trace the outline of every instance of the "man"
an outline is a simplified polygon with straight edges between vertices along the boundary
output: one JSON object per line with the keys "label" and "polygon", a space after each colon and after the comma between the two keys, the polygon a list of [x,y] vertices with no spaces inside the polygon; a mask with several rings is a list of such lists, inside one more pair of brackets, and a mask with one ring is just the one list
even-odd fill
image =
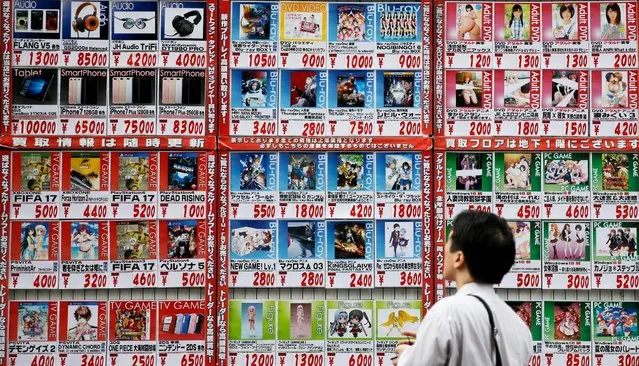
{"label": "man", "polygon": [[[408,337],[416,337],[415,341],[402,341],[397,347],[398,358],[394,359],[394,365],[405,366],[489,366],[493,365],[516,366],[526,366],[532,354],[532,339],[528,327],[510,307],[495,294],[493,285],[500,283],[504,275],[509,271],[515,260],[515,244],[512,233],[506,221],[493,214],[479,211],[464,211],[454,219],[451,232],[445,247],[444,260],[444,278],[456,282],[458,291],[455,295],[443,299],[434,305],[424,319],[417,333],[405,332]],[[491,311],[497,331],[496,338],[492,333],[487,309],[478,298],[470,295],[478,296],[486,302]],[[497,360],[496,353],[495,338],[501,358]]]}

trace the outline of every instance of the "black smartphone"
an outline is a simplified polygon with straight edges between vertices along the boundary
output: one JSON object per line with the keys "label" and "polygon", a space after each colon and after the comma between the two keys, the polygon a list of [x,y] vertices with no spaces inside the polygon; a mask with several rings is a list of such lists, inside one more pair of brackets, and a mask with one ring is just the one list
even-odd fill
{"label": "black smartphone", "polygon": [[137,94],[139,104],[153,104],[154,102],[153,97],[155,93],[155,77],[141,77],[137,80],[139,80],[139,85],[138,92],[133,94],[135,97]]}
{"label": "black smartphone", "polygon": [[47,10],[46,13],[46,30],[49,31],[57,31],[58,29],[58,12],[56,11],[51,11]]}
{"label": "black smartphone", "polygon": [[20,10],[21,11],[16,11],[15,30],[28,30],[28,11]]}
{"label": "black smartphone", "polygon": [[98,84],[98,79],[89,77],[84,79],[85,83],[86,83],[83,88],[83,95],[84,103],[90,105],[94,105],[98,104],[98,95],[99,91]]}
{"label": "black smartphone", "polygon": [[31,13],[31,29],[34,30],[42,30],[43,28],[43,21],[44,15],[42,10],[32,10]]}
{"label": "black smartphone", "polygon": [[203,87],[204,79],[197,77],[195,78],[189,78],[189,84],[188,88],[189,98],[188,104],[193,105],[202,105],[203,97]]}

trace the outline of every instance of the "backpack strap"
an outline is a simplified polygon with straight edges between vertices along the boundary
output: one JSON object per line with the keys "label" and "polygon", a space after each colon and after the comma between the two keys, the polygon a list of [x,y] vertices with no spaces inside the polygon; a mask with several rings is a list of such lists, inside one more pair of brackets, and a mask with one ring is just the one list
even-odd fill
{"label": "backpack strap", "polygon": [[492,339],[494,343],[496,351],[496,366],[502,366],[502,362],[499,348],[497,338],[498,329],[496,328],[492,312],[489,306],[483,298],[477,295],[471,294],[468,295],[477,298],[482,304],[486,310],[488,314],[491,329]]}

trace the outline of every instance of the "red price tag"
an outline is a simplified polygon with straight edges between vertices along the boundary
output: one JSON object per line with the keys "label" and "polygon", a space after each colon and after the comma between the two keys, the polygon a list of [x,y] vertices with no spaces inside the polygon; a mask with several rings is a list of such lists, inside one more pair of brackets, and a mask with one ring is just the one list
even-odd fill
{"label": "red price tag", "polygon": [[304,122],[303,127],[302,136],[307,137],[324,136],[325,134],[325,124],[322,122]]}
{"label": "red price tag", "polygon": [[565,57],[565,67],[568,68],[574,69],[575,68],[587,68],[588,66],[588,60],[589,58],[587,54],[567,54]]}
{"label": "red price tag", "polygon": [[519,288],[536,288],[540,287],[541,282],[541,278],[540,274],[536,273],[517,273],[517,281],[516,286]]}
{"label": "red price tag", "polygon": [[616,123],[614,130],[614,134],[617,136],[637,136],[639,133],[639,123],[635,122],[631,122],[625,121],[624,122],[620,122]]}
{"label": "red price tag", "polygon": [[107,274],[87,273],[84,276],[84,285],[83,283],[84,288],[106,288],[107,286]]}
{"label": "red price tag", "polygon": [[614,68],[635,68],[637,65],[637,54],[627,54],[623,53],[625,54],[614,54]]}
{"label": "red price tag", "polygon": [[468,208],[470,210],[474,210],[486,212],[491,212],[491,207],[486,205],[469,205]]}
{"label": "red price tag", "polygon": [[615,218],[618,219],[635,219],[639,217],[639,207],[637,206],[625,205],[616,205],[615,212]]}
{"label": "red price tag", "polygon": [[155,355],[133,355],[132,358],[132,366],[155,366]]}
{"label": "red price tag", "polygon": [[576,122],[572,121],[574,122],[565,122],[564,125],[565,126],[564,133],[567,136],[583,136],[587,135],[588,131],[588,123],[586,122]]}
{"label": "red price tag", "polygon": [[354,205],[353,205],[350,211],[350,217],[353,218],[371,218],[373,214],[373,206],[369,204],[356,204]]}
{"label": "red price tag", "polygon": [[83,216],[86,218],[106,218],[107,216],[107,206],[105,205],[94,205],[88,204],[83,211]]}
{"label": "red price tag", "polygon": [[190,272],[192,273],[182,273],[182,287],[199,287],[204,286],[205,280],[205,278],[204,273]]}
{"label": "red price tag", "polygon": [[567,209],[566,208],[565,217],[568,218],[577,219],[581,219],[588,218],[589,216],[589,206],[585,205],[569,205]]}
{"label": "red price tag", "polygon": [[304,68],[318,68],[320,69],[325,68],[326,60],[326,56],[324,55],[310,54],[304,54],[302,57],[302,64]]}
{"label": "red price tag", "polygon": [[373,356],[370,354],[353,354],[349,356],[348,366],[372,366],[373,364]]}
{"label": "red price tag", "polygon": [[107,66],[108,60],[108,53],[84,52],[79,52],[77,55],[77,66],[92,67],[103,67]]}
{"label": "red price tag", "polygon": [[246,366],[257,366],[255,365],[264,366],[274,366],[275,360],[275,354],[266,354],[262,353],[260,354],[246,354],[244,358],[245,363],[243,364]]}
{"label": "red price tag", "polygon": [[568,353],[567,355],[566,362],[566,366],[590,366],[590,356],[588,355],[584,355]]}
{"label": "red price tag", "polygon": [[155,53],[142,53],[136,52],[128,55],[128,57],[125,57],[126,61],[126,65],[130,67],[155,67],[157,63],[157,59],[158,55]]}
{"label": "red price tag", "polygon": [[151,204],[134,204],[133,209],[133,217],[136,218],[155,218],[156,216],[156,206]]}
{"label": "red price tag", "polygon": [[639,275],[635,274],[618,274],[616,277],[616,288],[619,289],[635,289],[639,288]]}
{"label": "red price tag", "polygon": [[185,218],[204,218],[205,214],[205,206],[201,205],[184,204],[183,207],[182,217]]}
{"label": "red price tag", "polygon": [[141,287],[155,287],[156,285],[157,277],[156,273],[136,273],[133,278],[133,282],[132,280],[133,285]]}
{"label": "red price tag", "polygon": [[207,55],[205,54],[187,53],[177,55],[175,62],[175,65],[179,67],[193,67],[202,68],[206,66]]}
{"label": "red price tag", "polygon": [[323,366],[323,354],[313,354],[299,353],[295,353],[294,360],[295,362],[295,366]]}
{"label": "red price tag", "polygon": [[618,366],[638,366],[639,364],[639,355],[633,355],[628,354],[624,355],[619,355],[618,358]]}
{"label": "red price tag", "polygon": [[324,218],[324,205],[308,204],[295,204],[295,218]]}
{"label": "red price tag", "polygon": [[170,126],[170,132],[175,135],[203,135],[205,126],[204,121],[182,120],[177,119],[173,120]]}
{"label": "red price tag", "polygon": [[204,355],[202,354],[183,354],[180,362],[180,366],[204,366]]}
{"label": "red price tag", "polygon": [[301,284],[301,287],[323,287],[324,285],[324,274],[323,272],[319,273],[313,272],[302,272]]}
{"label": "red price tag", "polygon": [[30,365],[31,366],[54,366],[55,364],[55,356],[51,355],[36,355],[33,359]]}
{"label": "red price tag", "polygon": [[374,58],[373,55],[359,55],[353,54],[355,55],[346,55],[346,69],[372,69],[373,67]]}
{"label": "red price tag", "polygon": [[368,288],[372,287],[373,277],[373,275],[369,273],[367,274],[361,274],[351,273],[350,276],[350,280],[349,287],[354,288],[361,287]]}
{"label": "red price tag", "polygon": [[539,133],[539,123],[535,122],[525,121],[520,121],[517,125],[517,135],[522,136],[537,136]]}
{"label": "red price tag", "polygon": [[469,135],[472,136],[488,136],[492,134],[492,123],[490,122],[479,122],[471,121],[470,124],[470,128]]}
{"label": "red price tag", "polygon": [[124,125],[124,134],[129,135],[151,135],[156,134],[156,120],[134,119],[126,119],[123,121]]}
{"label": "red price tag", "polygon": [[[28,53],[28,66],[57,66],[59,61],[60,54],[58,52],[36,51],[32,51]],[[16,65],[20,64],[17,60]]]}
{"label": "red price tag", "polygon": [[405,286],[421,286],[422,282],[422,278],[421,273],[417,272],[408,272],[402,271],[400,274],[400,286],[404,287]]}
{"label": "red price tag", "polygon": [[251,68],[277,68],[277,54],[248,54],[248,66]]}
{"label": "red price tag", "polygon": [[350,121],[350,135],[359,136],[369,136],[373,134],[373,128],[374,130],[373,122],[355,121]]}
{"label": "red price tag", "polygon": [[260,287],[271,287],[275,285],[275,273],[255,272],[253,274],[253,286]]}
{"label": "red price tag", "polygon": [[539,69],[540,65],[540,57],[539,55],[527,54],[521,54],[523,55],[518,55],[518,68],[521,69]]}
{"label": "red price tag", "polygon": [[393,217],[402,219],[403,218],[412,218],[421,217],[421,204],[394,204],[393,207]]}
{"label": "red price tag", "polygon": [[537,219],[540,217],[541,213],[541,206],[522,205],[517,212],[517,218],[522,219]]}
{"label": "red price tag", "polygon": [[12,131],[13,135],[57,135],[57,122],[54,120],[24,120],[20,119],[12,123]]}
{"label": "red price tag", "polygon": [[399,126],[399,135],[402,136],[414,136],[421,135],[422,133],[422,123],[418,121],[400,121]]}
{"label": "red price tag", "polygon": [[491,66],[491,55],[487,54],[471,54],[470,57],[470,63],[469,67],[472,68],[490,68]]}
{"label": "red price tag", "polygon": [[105,355],[91,355],[83,354],[81,360],[81,362],[80,366],[105,366]]}
{"label": "red price tag", "polygon": [[421,68],[421,57],[418,55],[400,55],[399,58],[399,64],[400,68],[405,69],[412,69]]}
{"label": "red price tag", "polygon": [[58,206],[56,205],[48,205],[39,204],[35,205],[35,218],[38,219],[44,219],[57,218],[58,214]]}
{"label": "red price tag", "polygon": [[73,126],[73,130],[76,135],[104,135],[106,132],[106,121],[84,120],[77,120]]}
{"label": "red price tag", "polygon": [[57,275],[53,274],[40,274],[35,277],[33,284],[33,287],[37,289],[50,289],[57,288]]}
{"label": "red price tag", "polygon": [[253,124],[253,135],[275,135],[276,133],[276,122],[266,122],[254,121]]}
{"label": "red price tag", "polygon": [[588,289],[590,285],[590,278],[588,275],[584,275],[568,274],[567,279],[567,288],[570,289]]}
{"label": "red price tag", "polygon": [[276,207],[275,205],[267,204],[257,204],[253,206],[253,218],[274,218],[276,214]]}

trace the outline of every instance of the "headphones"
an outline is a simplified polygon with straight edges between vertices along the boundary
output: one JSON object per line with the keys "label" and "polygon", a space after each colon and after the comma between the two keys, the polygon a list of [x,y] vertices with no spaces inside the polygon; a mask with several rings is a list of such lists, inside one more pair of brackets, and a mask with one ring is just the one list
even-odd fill
{"label": "headphones", "polygon": [[[185,37],[193,33],[195,26],[201,22],[202,16],[199,11],[194,10],[182,15],[176,15],[172,21],[172,25],[176,32],[173,36],[178,35],[182,37]],[[195,17],[192,22],[185,18]]]}
{"label": "headphones", "polygon": [[[78,34],[83,32],[88,31],[89,33],[98,29],[100,25],[100,22],[97,16],[98,9],[93,3],[85,2],[80,5],[76,10],[72,24],[73,31],[77,32]],[[89,7],[93,7],[93,13],[89,15],[83,17],[79,16],[83,9]]]}

